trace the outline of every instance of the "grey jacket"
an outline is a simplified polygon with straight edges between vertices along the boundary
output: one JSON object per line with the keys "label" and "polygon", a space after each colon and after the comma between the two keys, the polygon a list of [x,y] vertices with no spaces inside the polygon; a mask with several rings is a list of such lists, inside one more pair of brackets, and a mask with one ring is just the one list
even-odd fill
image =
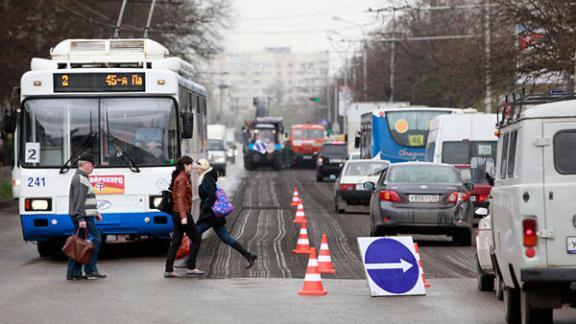
{"label": "grey jacket", "polygon": [[86,220],[86,217],[97,217],[97,198],[86,174],[79,169],[74,175],[70,184],[69,201],[69,214],[75,222]]}

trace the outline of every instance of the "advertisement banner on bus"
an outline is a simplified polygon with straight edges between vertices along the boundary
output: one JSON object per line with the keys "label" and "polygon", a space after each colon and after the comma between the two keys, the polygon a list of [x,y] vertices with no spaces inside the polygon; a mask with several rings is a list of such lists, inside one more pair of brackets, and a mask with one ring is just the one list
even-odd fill
{"label": "advertisement banner on bus", "polygon": [[90,176],[90,182],[92,185],[96,194],[124,194],[125,186],[124,175],[100,175],[96,176]]}

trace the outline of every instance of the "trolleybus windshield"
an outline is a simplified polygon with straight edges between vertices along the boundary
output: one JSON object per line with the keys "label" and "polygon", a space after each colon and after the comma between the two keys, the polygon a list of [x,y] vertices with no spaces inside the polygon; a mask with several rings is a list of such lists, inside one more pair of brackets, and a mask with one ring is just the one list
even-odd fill
{"label": "trolleybus windshield", "polygon": [[[59,98],[57,99],[29,99],[24,103],[22,121],[21,162],[24,167],[60,167],[74,154],[80,151],[89,152],[95,156],[99,166],[126,167],[126,161],[118,152],[126,154],[139,166],[158,166],[167,165],[176,159],[178,154],[177,121],[176,108],[173,100],[169,98]],[[85,140],[93,135],[97,140]]]}
{"label": "trolleybus windshield", "polygon": [[414,110],[410,111],[394,111],[385,113],[388,122],[388,126],[392,139],[399,145],[406,147],[418,147],[422,148],[426,146],[429,129],[429,125],[431,120],[437,116],[450,113],[450,111],[431,111]]}

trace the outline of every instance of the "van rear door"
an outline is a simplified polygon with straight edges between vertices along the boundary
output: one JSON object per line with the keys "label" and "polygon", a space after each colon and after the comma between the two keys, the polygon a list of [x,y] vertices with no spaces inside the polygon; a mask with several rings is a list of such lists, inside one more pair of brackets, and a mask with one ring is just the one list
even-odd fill
{"label": "van rear door", "polygon": [[546,250],[548,266],[555,267],[576,266],[576,119],[562,119],[561,121],[545,120],[543,125],[544,137],[538,141],[544,148],[544,178],[545,224],[538,224],[539,237],[553,235],[552,239],[546,239]]}

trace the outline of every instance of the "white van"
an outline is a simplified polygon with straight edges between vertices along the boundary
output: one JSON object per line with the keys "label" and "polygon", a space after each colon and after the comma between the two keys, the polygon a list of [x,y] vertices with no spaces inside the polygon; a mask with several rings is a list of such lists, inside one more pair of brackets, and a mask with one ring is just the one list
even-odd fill
{"label": "white van", "polygon": [[515,105],[505,109],[506,115],[515,116],[501,121],[498,147],[495,185],[492,190],[490,208],[492,223],[496,269],[505,286],[506,318],[509,323],[552,323],[552,310],[565,303],[576,304],[576,100],[571,100],[538,105],[522,111],[521,106]]}
{"label": "white van", "polygon": [[496,152],[496,144],[498,139],[495,134],[496,128],[497,118],[496,114],[471,113],[473,114],[464,113],[466,114],[451,114],[438,116],[430,121],[430,131],[428,137],[426,148],[426,161],[438,163],[457,164],[469,164],[472,157],[494,157]]}

